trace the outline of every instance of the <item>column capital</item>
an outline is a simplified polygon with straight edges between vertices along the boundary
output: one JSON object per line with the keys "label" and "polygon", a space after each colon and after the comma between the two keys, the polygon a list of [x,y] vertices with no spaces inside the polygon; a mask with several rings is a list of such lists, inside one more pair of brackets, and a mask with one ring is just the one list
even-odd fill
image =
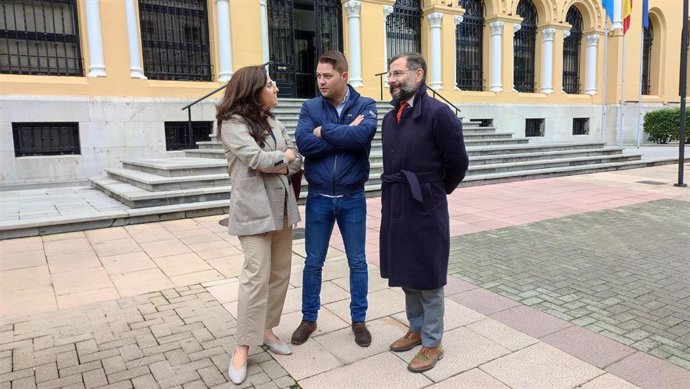
{"label": "column capital", "polygon": [[443,13],[438,12],[435,12],[428,14],[427,17],[429,21],[430,28],[440,28],[442,24],[443,14]]}
{"label": "column capital", "polygon": [[489,25],[492,36],[497,35],[502,35],[503,32],[504,22],[500,20],[499,20],[489,23]]}
{"label": "column capital", "polygon": [[383,8],[384,23],[387,19],[394,11],[394,7],[390,5],[384,5]]}
{"label": "column capital", "polygon": [[553,41],[556,31],[556,29],[552,28],[546,28],[541,31],[543,35],[543,39],[546,41]]}
{"label": "column capital", "polygon": [[357,17],[360,17],[361,6],[361,2],[357,0],[350,0],[346,2],[345,1],[344,5],[346,9],[349,18]]}
{"label": "column capital", "polygon": [[521,24],[514,24],[513,27],[513,32],[516,33],[521,30]]}
{"label": "column capital", "polygon": [[568,38],[571,34],[570,30],[564,30],[563,33],[563,39],[564,39]]}
{"label": "column capital", "polygon": [[586,35],[588,46],[597,46],[598,40],[599,42],[600,36],[597,34]]}
{"label": "column capital", "polygon": [[463,21],[464,17],[460,15],[455,15],[454,18],[454,23],[456,27]]}

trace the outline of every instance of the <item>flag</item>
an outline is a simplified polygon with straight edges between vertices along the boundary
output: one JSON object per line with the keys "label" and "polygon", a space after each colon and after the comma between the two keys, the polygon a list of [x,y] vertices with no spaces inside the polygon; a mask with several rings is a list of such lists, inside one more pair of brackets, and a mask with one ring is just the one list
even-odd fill
{"label": "flag", "polygon": [[642,9],[642,24],[644,28],[649,28],[649,23],[648,4],[648,0],[643,0]]}
{"label": "flag", "polygon": [[603,6],[606,12],[607,17],[613,22],[614,18],[613,14],[614,12],[614,0],[602,0]]}
{"label": "flag", "polygon": [[631,19],[632,7],[632,0],[622,0],[622,7],[621,12],[623,20],[623,32],[626,33],[629,28]]}

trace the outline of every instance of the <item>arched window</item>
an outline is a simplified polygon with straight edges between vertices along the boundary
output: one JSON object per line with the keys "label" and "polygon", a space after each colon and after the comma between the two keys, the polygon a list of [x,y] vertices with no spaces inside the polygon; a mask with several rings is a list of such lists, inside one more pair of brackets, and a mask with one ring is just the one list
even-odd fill
{"label": "arched window", "polygon": [[567,11],[566,22],[571,25],[570,35],[564,40],[563,57],[563,89],[565,93],[572,94],[580,94],[580,55],[582,36],[582,28],[583,24],[582,15],[576,7],[573,6]]}
{"label": "arched window", "polygon": [[397,54],[403,52],[421,52],[421,24],[422,12],[420,4],[420,0],[396,0],[393,12],[387,19],[386,24],[387,50],[388,50],[387,57],[388,60]]}
{"label": "arched window", "polygon": [[524,92],[534,92],[535,86],[535,45],[537,29],[537,12],[535,7],[531,0],[520,0],[517,9],[517,14],[523,18],[520,30],[514,34],[514,86],[517,91]]}
{"label": "arched window", "polygon": [[651,95],[651,64],[652,54],[653,36],[654,34],[652,22],[650,19],[648,28],[644,28],[643,49],[643,58],[642,81],[642,95]]}
{"label": "arched window", "polygon": [[456,28],[456,69],[457,85],[459,89],[466,90],[481,91],[483,88],[483,49],[484,11],[483,1],[479,0],[459,0],[459,5],[465,9],[463,20]]}

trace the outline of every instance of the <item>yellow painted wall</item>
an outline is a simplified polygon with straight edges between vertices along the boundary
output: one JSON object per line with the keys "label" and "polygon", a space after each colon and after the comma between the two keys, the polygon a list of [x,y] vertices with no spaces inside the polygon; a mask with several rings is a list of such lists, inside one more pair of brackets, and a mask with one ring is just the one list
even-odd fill
{"label": "yellow painted wall", "polygon": [[[487,25],[492,20],[504,20],[502,63],[502,93],[487,92],[491,81],[490,30],[485,28],[484,76],[487,91],[479,92],[459,91],[455,86],[455,28],[453,17],[464,12],[454,0],[423,0],[424,16],[422,22],[422,53],[429,59],[429,24],[426,15],[431,12],[444,12],[442,36],[442,69],[443,95],[452,101],[480,103],[601,104],[604,84],[603,64],[604,48],[604,11],[599,0],[533,0],[539,12],[539,30],[549,27],[558,29],[554,41],[554,93],[548,95],[538,92],[541,85],[541,59],[542,33],[538,33],[535,69],[536,93],[517,93],[512,90],[512,45],[513,23],[520,23],[514,15],[518,0],[485,0]],[[0,93],[22,95],[169,97],[196,98],[221,85],[217,81],[199,82],[147,80],[131,79],[130,75],[124,2],[120,0],[100,0],[100,6],[106,78],[38,76],[0,74]],[[682,0],[650,0],[650,13],[656,32],[652,70],[654,96],[643,96],[643,102],[678,102],[680,40]],[[570,5],[576,5],[584,16],[586,33],[602,34],[598,46],[597,92],[596,96],[568,95],[561,92],[562,46],[562,30],[569,27],[563,21]],[[385,69],[383,6],[395,4],[393,0],[362,0],[361,21],[362,94],[378,99],[380,91],[379,79],[373,75]],[[259,0],[231,0],[230,6],[233,71],[243,66],[262,62],[262,55]],[[625,38],[625,82],[624,101],[637,101],[639,90],[639,70],[641,9],[637,2],[633,8],[633,23]],[[608,103],[615,104],[620,99],[622,50],[623,38],[622,34],[608,34],[608,76],[606,82]],[[215,0],[208,0],[211,59],[215,79],[219,70]],[[81,47],[86,72],[89,65],[85,8],[85,0],[78,0]],[[344,50],[349,51],[347,13],[343,8]],[[583,38],[582,51],[581,83],[584,94],[586,42]],[[389,97],[385,90],[384,99]]]}

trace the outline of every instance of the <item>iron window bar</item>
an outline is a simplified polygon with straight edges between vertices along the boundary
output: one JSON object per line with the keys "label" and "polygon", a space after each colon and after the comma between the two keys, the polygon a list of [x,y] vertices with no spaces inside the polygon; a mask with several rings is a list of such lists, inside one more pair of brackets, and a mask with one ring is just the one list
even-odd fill
{"label": "iron window bar", "polygon": [[388,17],[386,21],[387,59],[388,60],[400,52],[421,52],[421,30],[422,12],[420,0],[396,0],[393,7],[393,11]]}
{"label": "iron window bar", "polygon": [[456,28],[456,85],[460,90],[482,91],[484,86],[483,65],[483,41],[484,19],[484,5],[482,0],[459,0],[459,5],[464,8],[466,12],[463,16],[463,20]]}

